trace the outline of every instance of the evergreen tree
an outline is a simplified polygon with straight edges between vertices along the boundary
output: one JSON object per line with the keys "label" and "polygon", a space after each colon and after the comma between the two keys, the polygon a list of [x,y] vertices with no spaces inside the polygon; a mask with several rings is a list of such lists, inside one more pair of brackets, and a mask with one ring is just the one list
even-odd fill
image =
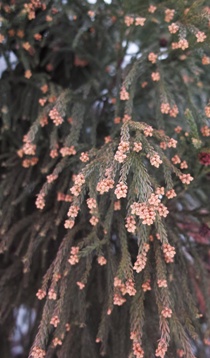
{"label": "evergreen tree", "polygon": [[[22,345],[18,357],[43,358],[138,358],[167,357],[206,358],[210,356],[210,279],[210,185],[210,125],[210,9],[208,0],[114,0],[110,1],[98,0],[93,4],[83,0],[9,0],[1,0],[0,60],[3,67],[0,82],[1,135],[0,140],[1,182],[0,186],[1,220],[0,243],[1,260],[0,265],[0,358],[17,357],[15,343]],[[24,328],[19,338],[16,332],[21,310],[25,312]]]}

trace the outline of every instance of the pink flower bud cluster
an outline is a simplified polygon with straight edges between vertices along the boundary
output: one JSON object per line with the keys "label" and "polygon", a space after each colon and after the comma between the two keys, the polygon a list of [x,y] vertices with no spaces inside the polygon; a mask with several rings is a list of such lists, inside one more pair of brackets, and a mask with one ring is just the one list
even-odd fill
{"label": "pink flower bud cluster", "polygon": [[176,140],[172,138],[171,137],[167,144],[169,149],[170,148],[172,148],[170,147],[176,148],[177,144],[177,140]]}
{"label": "pink flower bud cluster", "polygon": [[36,145],[31,143],[32,142],[27,141],[23,146],[23,149],[22,147],[24,154],[29,155],[35,155],[36,151]]}
{"label": "pink flower bud cluster", "polygon": [[77,154],[76,153],[76,151],[74,147],[75,146],[70,146],[72,147],[64,147],[60,149],[60,154],[61,152],[62,157],[73,155]]}
{"label": "pink flower bud cluster", "polygon": [[61,274],[57,273],[54,273],[53,276],[53,280],[56,282],[58,282],[61,278],[62,277]]}
{"label": "pink flower bud cluster", "polygon": [[58,126],[63,123],[63,119],[56,108],[55,107],[49,112],[49,116],[51,120],[52,120],[56,127],[57,126]]}
{"label": "pink flower bud cluster", "polygon": [[46,294],[46,291],[45,291],[41,289],[40,288],[36,294],[36,295],[39,300],[43,300],[41,299],[45,298]]}
{"label": "pink flower bud cluster", "polygon": [[164,358],[167,351],[168,347],[164,339],[160,339],[159,344],[158,342],[158,346],[155,353],[156,357]]}
{"label": "pink flower bud cluster", "polygon": [[136,289],[134,287],[134,283],[132,279],[129,279],[125,282],[125,286],[123,287],[121,287],[121,291],[123,295],[128,294],[130,296],[134,296],[136,293]]}
{"label": "pink flower bud cluster", "polygon": [[176,191],[175,193],[174,189],[172,189],[168,191],[167,190],[166,195],[168,199],[172,199],[172,198],[176,197]]}
{"label": "pink flower bud cluster", "polygon": [[136,357],[137,358],[143,358],[144,356],[144,352],[140,344],[141,343],[135,342],[134,341],[132,346],[133,352]]}
{"label": "pink flower bud cluster", "polygon": [[175,139],[171,138],[167,141],[169,142],[160,142],[160,147],[165,150],[165,149],[173,147],[174,148],[176,148],[177,144],[177,141]]}
{"label": "pink flower bud cluster", "polygon": [[59,318],[57,317],[59,316],[53,316],[51,319],[50,324],[54,326],[56,328],[60,322]]}
{"label": "pink flower bud cluster", "polygon": [[127,194],[127,192],[128,188],[126,184],[122,182],[119,182],[116,187],[115,192],[115,196],[116,194],[117,199],[124,198],[126,198]]}
{"label": "pink flower bud cluster", "polygon": [[180,167],[182,169],[187,169],[188,167],[188,165],[186,161],[182,161],[184,162],[181,162]]}
{"label": "pink flower bud cluster", "polygon": [[40,348],[36,346],[32,349],[31,356],[33,358],[44,358],[46,356],[46,352]]}
{"label": "pink flower bud cluster", "polygon": [[57,201],[58,201],[72,202],[73,201],[73,197],[72,196],[67,194],[66,196],[64,193],[58,192],[57,195]]}
{"label": "pink flower bud cluster", "polygon": [[136,331],[131,331],[130,335],[130,339],[133,340],[137,341],[136,340],[138,339],[139,335]]}
{"label": "pink flower bud cluster", "polygon": [[132,115],[124,114],[122,121],[123,123],[127,122],[131,120],[131,116]]}
{"label": "pink flower bud cluster", "polygon": [[176,148],[177,144],[177,140],[176,140],[172,138],[171,138],[166,142],[160,142],[160,148],[164,149],[164,150],[168,148]]}
{"label": "pink flower bud cluster", "polygon": [[175,23],[172,23],[172,24],[168,26],[169,32],[172,34],[178,33],[177,32],[179,29],[179,25]]}
{"label": "pink flower bud cluster", "polygon": [[114,187],[114,180],[113,180],[109,178],[106,178],[98,182],[97,187],[96,185],[96,190],[101,194],[105,194],[103,193],[107,192]]}
{"label": "pink flower bud cluster", "polygon": [[157,7],[153,5],[150,5],[148,9],[149,14],[150,13],[154,13],[156,11]]}
{"label": "pink flower bud cluster", "polygon": [[161,113],[166,114],[168,114],[170,111],[170,104],[165,102],[166,103],[161,103],[161,108],[160,106]]}
{"label": "pink flower bud cluster", "polygon": [[177,354],[179,358],[183,358],[185,354],[184,350],[181,349],[177,349]]}
{"label": "pink flower bud cluster", "polygon": [[142,143],[140,142],[134,142],[134,144],[133,151],[138,152],[140,152],[142,149]]}
{"label": "pink flower bud cluster", "polygon": [[128,100],[129,98],[129,94],[124,86],[123,88],[122,86],[120,93],[120,99],[124,101],[124,100]]}
{"label": "pink flower bud cluster", "polygon": [[99,221],[98,217],[97,204],[95,199],[93,198],[89,198],[88,200],[87,198],[87,203],[89,210],[90,208],[90,214],[91,212],[92,216],[90,220],[91,225],[96,226]]}
{"label": "pink flower bud cluster", "polygon": [[165,279],[161,280],[163,279],[159,279],[157,282],[158,287],[161,288],[166,288],[167,286],[167,281]]}
{"label": "pink flower bud cluster", "polygon": [[44,106],[47,101],[47,98],[40,98],[39,101],[40,106]]}
{"label": "pink flower bud cluster", "polygon": [[71,205],[67,214],[68,217],[76,218],[78,214],[79,210],[79,206],[72,205],[72,207]]}
{"label": "pink flower bud cluster", "polygon": [[202,64],[205,65],[209,65],[210,63],[210,57],[209,57],[205,55],[202,57]]}
{"label": "pink flower bud cluster", "polygon": [[151,126],[146,126],[143,131],[145,136],[147,137],[151,137],[153,134],[153,127]]}
{"label": "pink flower bud cluster", "polygon": [[160,216],[166,217],[167,216],[169,212],[166,206],[160,202],[159,195],[160,194],[156,194],[152,193],[150,198],[149,198],[148,202],[138,203],[140,202],[134,202],[131,206],[131,214],[136,215],[141,219],[143,224],[150,225],[154,223],[156,217],[156,213],[158,212]]}
{"label": "pink flower bud cluster", "polygon": [[165,102],[166,103],[161,103],[160,109],[161,113],[165,114],[169,114],[172,117],[176,118],[179,112],[177,105],[173,105],[172,108],[169,103]]}
{"label": "pink flower bud cluster", "polygon": [[136,333],[138,332],[132,331],[130,335],[130,339],[133,341],[132,346],[133,353],[136,357],[137,358],[143,358],[144,356],[144,352],[140,345],[139,340],[140,337],[137,337],[140,335]]}
{"label": "pink flower bud cluster", "polygon": [[181,160],[179,156],[177,155],[175,155],[175,156],[171,158],[171,161],[174,163],[172,164],[177,164],[181,163]]}
{"label": "pink flower bud cluster", "polygon": [[161,203],[158,207],[158,211],[160,216],[163,217],[167,217],[167,216],[169,212],[167,208],[164,204]]}
{"label": "pink flower bud cluster", "polygon": [[189,44],[187,40],[183,38],[181,39],[177,42],[173,42],[171,45],[173,50],[178,49],[182,49],[183,51],[189,47]]}
{"label": "pink flower bud cluster", "polygon": [[74,182],[74,186],[70,189],[71,193],[75,196],[79,196],[79,195],[81,191],[82,186],[85,182],[85,178],[83,174],[81,173],[80,173],[73,178],[75,178]]}
{"label": "pink flower bud cluster", "polygon": [[88,198],[86,202],[87,202],[87,205],[90,210],[95,209],[97,208],[97,204],[95,199],[93,198]]}
{"label": "pink flower bud cluster", "polygon": [[152,225],[155,219],[156,215],[154,208],[154,206],[149,205],[146,203],[142,203],[134,202],[131,206],[131,212],[133,215],[137,215],[141,220],[142,218],[142,223],[148,225]]}
{"label": "pink flower bud cluster", "polygon": [[28,168],[37,164],[39,159],[36,157],[31,157],[33,158],[28,159],[30,158],[25,159],[22,161],[22,165],[24,168]]}
{"label": "pink flower bud cluster", "polygon": [[135,24],[135,26],[144,26],[144,24],[146,20],[147,19],[142,17],[138,17],[134,18],[133,16],[125,16],[124,21],[126,25],[126,26],[130,27],[133,24]]}
{"label": "pink flower bud cluster", "polygon": [[58,157],[58,150],[56,149],[52,149],[50,152],[50,157],[54,159],[54,158]]}
{"label": "pink flower bud cluster", "polygon": [[80,290],[82,290],[85,286],[85,284],[83,282],[77,281],[77,283],[76,283]]}
{"label": "pink flower bud cluster", "polygon": [[134,22],[134,18],[131,16],[125,16],[124,21],[127,27],[128,25],[128,27],[131,26]]}
{"label": "pink flower bud cluster", "polygon": [[170,263],[174,262],[174,257],[176,253],[175,248],[169,244],[163,244],[162,247],[163,252],[166,263]]}
{"label": "pink flower bud cluster", "polygon": [[137,259],[134,265],[133,269],[138,273],[140,272],[145,268],[147,260],[147,252],[148,252],[150,247],[149,244],[144,243],[142,249],[141,253],[139,255],[138,253]]}
{"label": "pink flower bud cluster", "polygon": [[154,82],[156,82],[160,81],[160,74],[157,70],[157,72],[152,72],[151,77]]}
{"label": "pink flower bud cluster", "polygon": [[150,162],[151,165],[157,167],[155,168],[159,168],[160,164],[162,164],[162,161],[159,155],[157,154],[159,153],[154,153],[156,154],[150,155],[148,153],[147,157],[149,158]]}
{"label": "pink flower bud cluster", "polygon": [[178,127],[175,127],[174,131],[179,134],[179,132],[180,134],[183,129],[181,126],[176,126]]}
{"label": "pink flower bud cluster", "polygon": [[96,226],[99,221],[98,217],[97,217],[94,215],[93,215],[90,220],[89,220],[92,226]]}
{"label": "pink flower bud cluster", "polygon": [[48,292],[48,296],[50,300],[56,300],[57,299],[57,295],[53,288],[50,288]]}
{"label": "pink flower bud cluster", "polygon": [[134,296],[136,294],[136,290],[134,287],[134,283],[132,279],[128,279],[124,284],[118,277],[115,277],[114,280],[115,293],[114,294],[114,302],[113,300],[114,305],[121,305],[126,301],[122,296],[129,294],[130,296]]}
{"label": "pink flower bud cluster", "polygon": [[170,318],[172,315],[172,310],[170,308],[166,307],[161,311],[161,315],[166,318]]}
{"label": "pink flower bud cluster", "polygon": [[57,179],[58,177],[58,175],[52,174],[49,175],[45,178],[47,178],[47,182],[50,183],[51,183]]}
{"label": "pink flower bud cluster", "polygon": [[156,193],[152,193],[149,199],[148,200],[149,205],[156,207],[158,207],[160,205],[161,201],[159,198],[159,195],[163,195],[160,192],[160,188],[157,188],[157,189]]}
{"label": "pink flower bud cluster", "polygon": [[207,37],[205,33],[201,31],[198,31],[196,35],[197,41],[198,42],[204,42]]}
{"label": "pink flower bud cluster", "polygon": [[[201,126],[201,131],[202,135],[206,137],[210,136],[210,128],[207,126],[203,126],[202,128]],[[210,116],[210,105],[209,107],[209,118]]]}
{"label": "pink flower bud cluster", "polygon": [[67,219],[64,224],[64,227],[67,229],[72,229],[75,223],[75,221],[71,219]]}
{"label": "pink flower bud cluster", "polygon": [[128,232],[135,233],[136,227],[136,221],[134,217],[133,216],[129,216],[126,218],[126,222],[125,226]]}
{"label": "pink flower bud cluster", "polygon": [[[164,195],[165,189],[164,187],[157,187],[155,193],[157,195]],[[153,193],[151,196],[152,197],[154,197]]]}
{"label": "pink flower bud cluster", "polygon": [[148,59],[152,64],[155,64],[157,60],[158,56],[158,55],[153,52],[151,52],[150,54],[149,52]]}
{"label": "pink flower bud cluster", "polygon": [[188,184],[188,186],[193,179],[193,177],[189,174],[181,174],[179,177],[183,184]]}
{"label": "pink flower bud cluster", "polygon": [[106,265],[107,261],[105,257],[103,256],[99,256],[97,259],[98,264],[101,266]]}
{"label": "pink flower bud cluster", "polygon": [[123,297],[122,296],[120,293],[115,293],[114,295],[113,304],[119,306],[123,305],[126,301],[127,300]]}
{"label": "pink flower bud cluster", "polygon": [[174,106],[170,108],[169,115],[172,117],[176,118],[179,112],[178,108],[175,104]]}
{"label": "pink flower bud cluster", "polygon": [[71,265],[74,265],[78,263],[79,261],[79,257],[78,255],[79,251],[79,247],[75,246],[72,246],[70,254],[70,257],[68,261]]}
{"label": "pink flower bud cluster", "polygon": [[152,155],[148,154],[147,153],[147,158],[149,158],[150,164],[155,167],[158,168],[159,168],[160,164],[162,164],[162,162],[163,162],[158,153],[156,153]]}
{"label": "pink flower bud cluster", "polygon": [[170,22],[173,18],[175,13],[175,10],[173,9],[166,9],[165,12],[165,20],[166,22]]}
{"label": "pink flower bud cluster", "polygon": [[142,284],[142,288],[144,292],[149,291],[152,289],[151,286],[151,282],[152,281],[148,280],[146,281]]}
{"label": "pink flower bud cluster", "polygon": [[117,151],[114,157],[114,159],[120,163],[123,163],[127,156],[127,155],[122,152]]}
{"label": "pink flower bud cluster", "polygon": [[85,163],[89,161],[89,157],[87,152],[82,152],[80,156],[80,160]]}
{"label": "pink flower bud cluster", "polygon": [[125,153],[129,151],[129,142],[127,142],[121,141],[119,144],[117,151],[114,157],[116,161],[119,161],[117,162],[121,163],[126,159],[127,155]]}
{"label": "pink flower bud cluster", "polygon": [[147,18],[140,17],[136,17],[135,22],[135,26],[144,26],[146,19]]}
{"label": "pink flower bud cluster", "polygon": [[45,206],[45,199],[44,201],[45,196],[43,192],[40,192],[37,196],[37,198],[35,204],[38,209],[43,209]]}
{"label": "pink flower bud cluster", "polygon": [[62,345],[62,341],[57,337],[55,337],[52,342],[54,347],[59,346],[57,345]]}

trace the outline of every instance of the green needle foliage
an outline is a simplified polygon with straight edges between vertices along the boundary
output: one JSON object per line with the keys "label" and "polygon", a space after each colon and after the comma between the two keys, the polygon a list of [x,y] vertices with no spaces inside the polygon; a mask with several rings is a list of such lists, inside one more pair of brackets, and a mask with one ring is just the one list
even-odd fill
{"label": "green needle foliage", "polygon": [[[0,44],[0,62],[2,66],[0,84],[0,162],[1,166],[0,177],[0,358],[17,357],[17,344],[20,350],[19,357],[42,358],[141,358],[165,357],[206,358],[210,356],[210,199],[210,12],[209,1],[173,0],[115,0],[109,1],[99,0],[92,4],[84,0],[18,0],[2,0],[0,4],[1,13]],[[23,329],[18,322],[21,310],[27,313]]]}

